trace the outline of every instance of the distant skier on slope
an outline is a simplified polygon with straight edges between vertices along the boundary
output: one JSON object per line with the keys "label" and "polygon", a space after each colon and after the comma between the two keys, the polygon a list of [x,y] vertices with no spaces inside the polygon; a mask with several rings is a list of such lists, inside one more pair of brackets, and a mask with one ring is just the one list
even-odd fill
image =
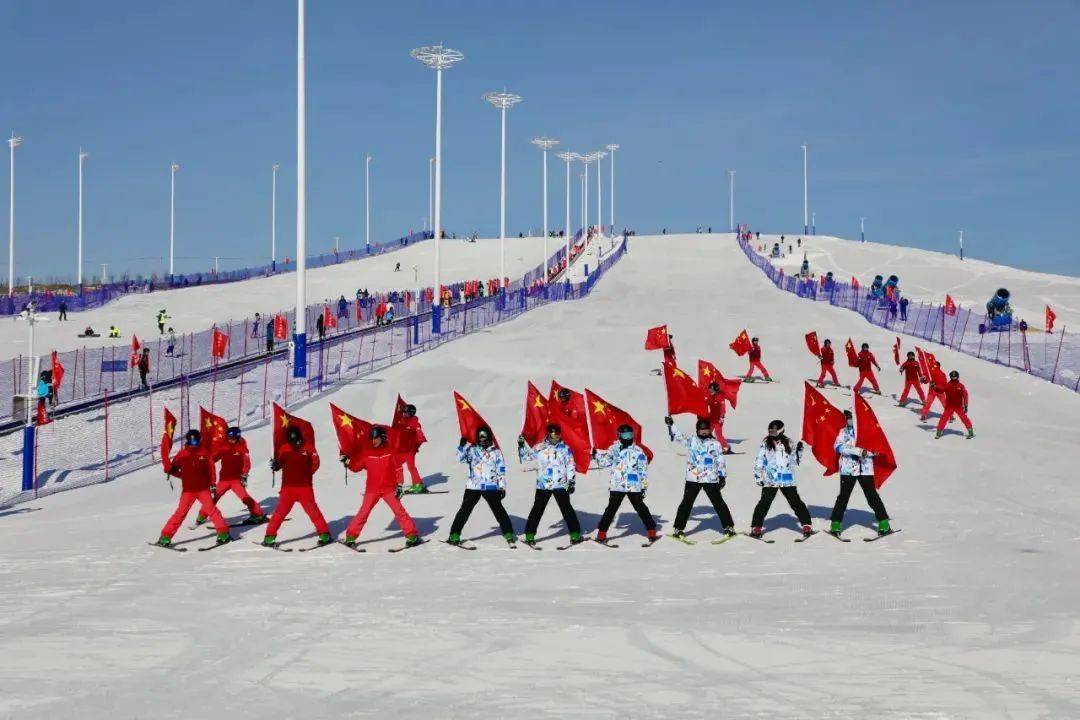
{"label": "distant skier on slope", "polygon": [[170,459],[164,457],[164,462],[166,473],[181,480],[182,489],[176,509],[162,529],[157,544],[166,547],[171,545],[174,534],[180,527],[194,503],[198,502],[203,513],[211,519],[217,533],[216,540],[218,544],[226,543],[232,541],[227,524],[215,505],[210,491],[215,479],[214,463],[207,449],[202,446],[200,432],[194,428],[186,432],[184,446]]}
{"label": "distant skier on slope", "polygon": [[973,426],[967,414],[969,398],[967,389],[959,380],[959,372],[954,370],[949,373],[949,382],[938,391],[944,403],[944,409],[936,429],[935,438],[940,438],[949,421],[955,413],[967,430],[967,439],[974,438]]}
{"label": "distant skier on slope", "polygon": [[[243,521],[244,526],[266,523],[269,519],[261,507],[247,492],[246,486],[251,464],[246,440],[242,438],[240,427],[229,427],[226,433],[226,442],[213,453],[213,459],[220,463],[214,501],[215,507],[229,490],[233,492],[249,511],[249,517]],[[207,516],[200,512],[196,520],[196,525],[203,524]]]}
{"label": "distant skier on slope", "polygon": [[266,531],[263,544],[269,546],[276,545],[276,534],[294,505],[299,503],[311,521],[319,536],[318,545],[325,545],[332,542],[329,528],[314,496],[313,479],[320,466],[320,460],[316,447],[307,447],[299,428],[291,425],[286,432],[286,442],[276,449],[275,458],[271,462],[271,470],[283,470],[281,491],[277,505]]}
{"label": "distant skier on slope", "polygon": [[370,431],[371,443],[369,447],[354,449],[351,454],[342,454],[340,458],[343,464],[354,472],[367,471],[366,486],[361,506],[346,530],[345,544],[353,548],[378,500],[383,500],[390,509],[405,537],[407,546],[417,545],[422,542],[413,520],[396,496],[397,472],[405,460],[388,444],[386,428],[375,426]]}
{"label": "distant skier on slope", "polygon": [[856,357],[856,366],[859,371],[859,375],[858,379],[852,388],[852,393],[857,394],[860,392],[864,382],[869,382],[873,388],[874,393],[881,395],[881,391],[874,373],[873,368],[881,369],[873,353],[870,351],[868,342],[861,345],[861,350]]}
{"label": "distant skier on slope", "polygon": [[835,369],[835,356],[830,339],[825,339],[819,355],[820,363],[820,373],[816,384],[818,388],[823,388],[825,379],[827,375],[831,376],[833,385],[838,387],[840,384]]}
{"label": "distant skier on slope", "polygon": [[683,496],[676,513],[672,538],[684,541],[685,528],[699,492],[704,490],[720,520],[723,534],[730,536],[735,534],[733,518],[721,492],[726,484],[726,463],[720,443],[713,435],[710,421],[706,418],[697,418],[695,436],[688,438],[683,435],[670,416],[665,416],[664,421],[667,426],[671,442],[685,446],[688,452]]}
{"label": "distant skier on slope", "polygon": [[801,441],[793,444],[784,432],[784,424],[780,419],[769,422],[768,434],[761,443],[754,465],[754,476],[758,485],[762,487],[761,498],[754,509],[750,537],[762,538],[765,518],[778,491],[782,493],[801,524],[803,536],[807,537],[813,534],[811,516],[796,487],[795,469],[800,464],[803,445]]}
{"label": "distant skier on slope", "polygon": [[552,423],[547,426],[545,440],[534,447],[528,447],[523,436],[518,437],[518,453],[520,462],[536,461],[537,478],[534,502],[527,520],[524,542],[535,547],[535,536],[545,509],[550,499],[554,496],[568,529],[571,543],[576,544],[582,542],[579,520],[569,497],[574,492],[576,473],[574,457],[568,445],[562,441],[562,433],[559,425]]}
{"label": "distant skier on slope", "polygon": [[610,468],[609,497],[607,506],[598,524],[596,538],[597,542],[606,542],[608,530],[623,499],[627,497],[645,526],[647,536],[650,541],[655,541],[657,537],[655,521],[644,500],[648,484],[648,458],[641,446],[635,442],[634,431],[630,425],[624,424],[618,427],[617,434],[618,440],[607,449],[593,450],[593,454],[600,468]]}
{"label": "distant skier on slope", "polygon": [[923,375],[917,359],[915,352],[908,352],[905,362],[900,365],[899,371],[904,377],[904,386],[898,401],[898,407],[905,407],[910,390],[914,390],[924,408],[928,405],[922,386],[927,380]]}
{"label": "distant skier on slope", "polygon": [[159,329],[159,335],[163,335],[165,331],[165,325],[167,320],[172,318],[167,315],[166,311],[163,307],[158,313],[156,317],[156,321]]}
{"label": "distant skier on slope", "polygon": [[751,380],[755,369],[760,370],[763,376],[765,381],[771,381],[772,379],[769,373],[761,361],[762,352],[758,337],[751,338],[751,346],[748,351],[749,361],[749,366],[748,371],[745,377],[746,380]]}
{"label": "distant skier on slope", "polygon": [[882,535],[891,533],[889,517],[874,483],[873,454],[855,445],[855,434],[852,411],[845,410],[846,425],[838,434],[834,444],[834,448],[839,458],[840,472],[840,491],[835,501],[831,516],[830,534],[839,538],[843,528],[843,520],[850,496],[856,484],[861,487],[868,504],[874,513],[878,524],[878,533]]}
{"label": "distant skier on slope", "polygon": [[505,459],[501,450],[494,446],[492,431],[485,425],[476,430],[476,444],[470,444],[466,438],[461,437],[457,450],[458,461],[469,466],[462,503],[453,520],[447,542],[454,545],[461,545],[460,535],[477,503],[482,499],[486,501],[499,525],[504,538],[510,545],[515,545],[516,537],[510,518],[502,503],[506,494]]}

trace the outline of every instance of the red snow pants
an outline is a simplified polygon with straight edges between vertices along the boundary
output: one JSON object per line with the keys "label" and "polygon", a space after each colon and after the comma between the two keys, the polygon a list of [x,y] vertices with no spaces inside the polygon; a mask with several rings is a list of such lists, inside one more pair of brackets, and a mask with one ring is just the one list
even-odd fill
{"label": "red snow pants", "polygon": [[275,536],[291,510],[294,504],[299,503],[311,521],[316,531],[320,534],[329,533],[329,528],[314,498],[313,486],[283,486],[279,497],[279,501],[268,525],[266,532],[266,536]]}
{"label": "red snow pants", "polygon": [[365,492],[361,507],[350,523],[346,531],[346,536],[354,538],[360,535],[373,509],[380,499],[387,503],[404,535],[408,537],[419,534],[411,518],[392,489],[381,493]]}
{"label": "red snow pants", "polygon": [[228,532],[228,526],[220,512],[216,507],[213,499],[209,490],[203,490],[197,492],[187,491],[181,492],[176,510],[170,517],[161,531],[161,535],[168,538],[172,537],[180,527],[193,505],[198,502],[201,508],[201,512],[211,520],[217,532]]}

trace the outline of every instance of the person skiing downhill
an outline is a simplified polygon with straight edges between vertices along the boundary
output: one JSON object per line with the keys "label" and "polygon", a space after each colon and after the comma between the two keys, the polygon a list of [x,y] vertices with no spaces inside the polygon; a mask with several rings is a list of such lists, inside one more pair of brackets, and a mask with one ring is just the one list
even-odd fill
{"label": "person skiing downhill", "polygon": [[396,495],[397,473],[404,459],[390,447],[385,427],[375,426],[370,433],[371,443],[369,447],[355,449],[351,455],[343,453],[340,457],[343,464],[354,472],[367,471],[366,486],[361,506],[346,530],[345,545],[354,547],[372,511],[380,499],[388,505],[405,537],[407,546],[414,546],[422,543],[414,522]]}
{"label": "person skiing downhill", "polygon": [[400,455],[410,475],[412,482],[410,487],[401,491],[404,494],[423,494],[429,492],[418,471],[415,459],[418,451],[422,444],[426,442],[426,438],[419,420],[416,416],[416,407],[412,404],[408,404],[404,407],[402,420],[394,427],[398,434]]}
{"label": "person skiing downhill", "polygon": [[829,534],[839,538],[843,528],[843,520],[850,496],[856,484],[860,486],[877,521],[879,535],[884,535],[892,532],[889,521],[889,517],[875,485],[874,478],[873,454],[855,445],[855,434],[852,411],[844,410],[846,425],[838,434],[834,443],[834,448],[839,458],[840,482],[840,490],[833,507]]}
{"label": "person skiing downhill", "polygon": [[838,387],[840,384],[835,369],[835,356],[830,339],[824,339],[819,356],[821,368],[816,385],[819,388],[823,388],[826,375],[831,376],[833,385]]}
{"label": "person skiing downhill", "polygon": [[722,448],[724,454],[734,454],[723,433],[723,428],[726,415],[726,402],[718,382],[711,382],[707,387],[708,393],[707,397],[709,416],[712,431]]}
{"label": "person skiing downhill", "polygon": [[780,419],[769,422],[768,434],[761,443],[754,465],[754,479],[762,487],[761,496],[753,512],[750,536],[758,539],[762,537],[765,517],[778,491],[782,493],[801,524],[803,536],[807,537],[813,534],[811,516],[796,487],[795,468],[800,464],[803,445],[801,441],[793,444],[784,432],[784,424]]}
{"label": "person skiing downhill", "polygon": [[327,523],[316,502],[313,489],[313,479],[320,466],[320,458],[315,447],[307,447],[299,428],[291,425],[286,431],[286,441],[276,449],[275,456],[270,465],[272,470],[283,470],[282,485],[278,503],[267,527],[263,545],[275,546],[277,533],[294,505],[299,503],[311,521],[318,535],[318,545],[325,545],[333,542]]}
{"label": "person skiing downhill", "polygon": [[655,521],[644,500],[648,485],[648,457],[640,445],[635,442],[634,431],[630,425],[624,424],[617,428],[617,441],[608,448],[592,452],[599,466],[610,469],[609,498],[607,506],[599,522],[595,539],[602,543],[607,541],[607,532],[623,499],[627,497],[643,523],[649,540],[654,542],[657,538]]}
{"label": "person skiing downhill", "polygon": [[899,371],[904,377],[904,386],[898,401],[898,407],[905,407],[908,400],[909,391],[914,389],[922,405],[927,407],[927,401],[922,387],[922,383],[928,381],[923,375],[921,369],[917,360],[915,352],[908,352],[906,358],[905,362],[900,365]]}
{"label": "person skiing downhill", "polygon": [[182,489],[176,509],[162,529],[157,544],[166,547],[171,545],[174,534],[180,527],[194,503],[199,502],[202,511],[211,521],[217,533],[216,542],[222,544],[232,541],[227,524],[214,503],[210,490],[214,483],[215,474],[213,461],[207,449],[202,446],[200,432],[194,428],[186,432],[184,445],[171,459],[164,458],[165,471],[168,475],[179,478],[182,484]]}
{"label": "person skiing downhill", "polygon": [[664,421],[667,426],[671,442],[685,446],[688,452],[683,496],[676,512],[673,539],[683,540],[685,528],[699,492],[704,489],[720,520],[723,534],[730,537],[735,534],[733,518],[721,492],[726,484],[726,463],[720,443],[713,435],[710,421],[706,418],[697,418],[695,436],[688,438],[683,435],[670,416],[665,416]]}
{"label": "person skiing downhill", "polygon": [[156,317],[157,324],[159,329],[159,335],[163,335],[165,331],[165,324],[168,319],[172,319],[166,313],[166,311],[163,307],[159,312]]}
{"label": "person skiing downhill", "polygon": [[570,449],[562,440],[561,427],[553,423],[547,426],[545,440],[534,447],[528,447],[523,436],[518,437],[518,453],[520,462],[535,460],[537,464],[537,475],[534,502],[527,520],[524,542],[535,547],[535,536],[544,511],[550,499],[554,496],[568,529],[571,545],[582,542],[579,520],[569,497],[574,492],[576,472],[574,458]]}
{"label": "person skiing downhill", "polygon": [[873,368],[881,369],[867,343],[862,343],[860,352],[856,357],[856,366],[859,371],[859,375],[858,379],[852,388],[852,393],[856,394],[860,392],[864,382],[868,381],[873,388],[873,392],[880,395],[881,393]]}
{"label": "person skiing downhill", "polygon": [[936,428],[935,439],[941,438],[944,430],[953,415],[957,415],[967,430],[967,439],[971,439],[975,436],[973,426],[967,414],[969,399],[967,388],[959,380],[959,372],[954,370],[949,373],[949,382],[943,387],[938,390],[943,402],[944,408]]}
{"label": "person skiing downhill", "polygon": [[[228,427],[225,443],[212,454],[213,461],[220,462],[214,505],[218,504],[225,494],[232,490],[249,511],[249,517],[243,521],[244,526],[266,523],[269,519],[257,502],[247,493],[246,486],[251,465],[250,456],[246,442],[241,436],[240,427]],[[205,523],[207,516],[201,512],[196,519],[197,526]]]}
{"label": "person skiing downhill", "polygon": [[751,380],[755,369],[760,370],[763,376],[765,381],[771,381],[772,379],[767,370],[761,361],[762,351],[757,337],[753,337],[751,341],[751,346],[748,351],[749,363],[749,369],[744,379]]}
{"label": "person skiing downhill", "polygon": [[487,426],[482,426],[476,430],[476,444],[470,444],[466,438],[462,437],[457,448],[457,460],[469,467],[462,503],[453,520],[447,542],[454,545],[461,545],[460,535],[477,503],[482,499],[487,502],[507,543],[513,546],[517,540],[509,516],[502,503],[506,493],[506,470],[504,454],[494,444],[492,432]]}

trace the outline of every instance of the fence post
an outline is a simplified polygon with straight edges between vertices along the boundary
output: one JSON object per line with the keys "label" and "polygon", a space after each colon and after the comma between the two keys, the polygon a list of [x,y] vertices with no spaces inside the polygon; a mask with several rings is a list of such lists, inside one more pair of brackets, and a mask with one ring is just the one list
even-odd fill
{"label": "fence post", "polygon": [[104,402],[103,406],[104,412],[104,464],[105,480],[109,480],[109,434],[108,421],[109,417],[108,398],[108,390],[106,389],[104,393]]}
{"label": "fence post", "polygon": [[154,421],[153,400],[154,385],[152,385],[148,395],[149,417],[150,446],[151,452],[151,459],[155,460]]}
{"label": "fence post", "polygon": [[1063,325],[1059,341],[1059,346],[1058,351],[1056,356],[1053,370],[1050,381],[1053,383],[1055,380],[1062,347],[1066,329]]}
{"label": "fence post", "polygon": [[23,433],[23,445],[22,452],[23,456],[22,471],[22,491],[27,492],[35,489],[35,475],[34,470],[36,462],[36,457],[35,426],[32,422],[24,426]]}

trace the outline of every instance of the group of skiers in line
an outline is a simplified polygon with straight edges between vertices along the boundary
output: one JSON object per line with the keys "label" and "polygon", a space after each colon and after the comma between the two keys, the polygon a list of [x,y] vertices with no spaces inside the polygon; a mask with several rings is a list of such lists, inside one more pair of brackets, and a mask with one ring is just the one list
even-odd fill
{"label": "group of skiers in line", "polygon": [[[904,386],[897,403],[899,407],[906,407],[911,393],[917,395],[922,405],[921,420],[926,422],[935,400],[940,402],[943,408],[935,433],[935,438],[940,438],[952,417],[957,416],[966,429],[968,440],[974,437],[973,425],[967,414],[969,401],[968,391],[960,379],[959,371],[953,370],[946,376],[936,358],[926,357],[927,373],[925,373],[914,352],[907,352],[905,360],[899,364],[898,371],[904,378]],[[882,395],[874,370],[881,371],[881,367],[869,347],[869,343],[863,343],[860,350],[853,358],[853,366],[858,369],[859,377],[851,389],[853,393],[860,393],[867,382],[875,395]],[[835,355],[829,339],[824,339],[820,351],[820,373],[816,383],[818,388],[823,388],[828,377],[834,386],[840,386],[835,367]],[[924,392],[923,383],[928,383],[928,390]]]}
{"label": "group of skiers in line", "polygon": [[[314,497],[313,481],[321,462],[311,434],[306,437],[297,426],[288,426],[270,467],[282,471],[282,486],[277,507],[270,518],[245,490],[252,461],[239,427],[229,427],[222,442],[204,443],[200,430],[189,429],[179,452],[162,460],[167,474],[181,479],[182,490],[177,508],[162,529],[157,544],[168,548],[193,504],[201,505],[197,523],[212,522],[220,545],[233,539],[217,504],[231,490],[251,512],[243,524],[268,523],[263,545],[278,548],[277,532],[295,504],[300,503],[318,533],[317,546],[335,542]],[[590,539],[607,544],[609,528],[623,500],[628,500],[642,521],[649,545],[659,539],[656,522],[645,502],[649,481],[650,456],[629,424],[622,424],[611,447],[591,449],[592,458],[609,472],[609,500],[592,538],[585,538],[571,500],[577,476],[574,454],[564,439],[561,424],[548,422],[543,440],[531,446],[518,436],[518,461],[535,463],[535,495],[521,541],[535,548],[537,531],[549,501],[554,498],[566,524],[571,546]],[[339,461],[353,472],[366,471],[366,486],[362,504],[345,531],[342,543],[354,549],[371,512],[380,500],[389,506],[410,548],[423,542],[416,525],[400,500],[402,493],[428,493],[415,466],[415,453],[425,440],[414,406],[408,404],[391,443],[385,426],[372,426],[368,440],[340,453]],[[697,418],[694,435],[686,437],[668,415],[664,418],[670,440],[687,449],[684,489],[673,525],[673,538],[692,545],[684,533],[697,496],[703,490],[719,516],[723,542],[736,534],[734,519],[722,495],[728,474],[722,445],[713,432],[714,422],[705,416]],[[515,547],[518,537],[503,504],[506,494],[506,460],[489,426],[478,426],[470,437],[460,437],[455,457],[467,467],[463,499],[449,529],[447,544],[463,546],[461,534],[474,508],[483,499],[489,506],[507,543]],[[758,449],[752,474],[762,493],[752,515],[749,537],[763,539],[765,518],[777,493],[783,494],[798,519],[804,538],[814,533],[808,509],[798,494],[796,477],[804,446],[786,436],[782,420],[773,420]],[[873,455],[855,445],[851,412],[844,411],[848,422],[835,439],[842,481],[832,514],[829,533],[839,538],[848,501],[855,484],[859,484],[876,516],[879,536],[892,533],[887,513],[873,482]],[[403,467],[409,470],[412,486],[403,488]]]}

